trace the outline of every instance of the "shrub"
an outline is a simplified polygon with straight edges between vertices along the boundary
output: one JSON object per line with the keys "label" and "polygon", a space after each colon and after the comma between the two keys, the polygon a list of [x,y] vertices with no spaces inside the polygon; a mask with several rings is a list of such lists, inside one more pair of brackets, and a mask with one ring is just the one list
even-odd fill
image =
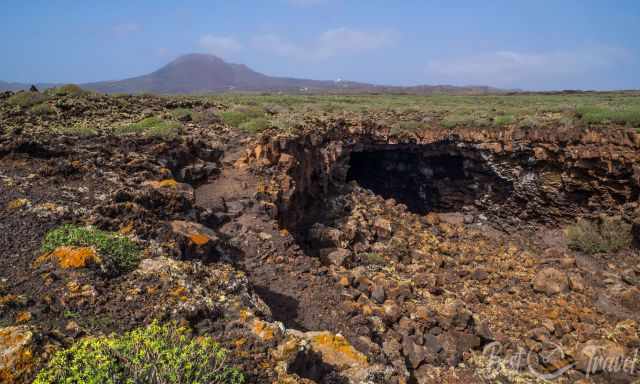
{"label": "shrub", "polygon": [[395,124],[394,124],[391,130],[392,133],[409,132],[414,132],[419,131],[425,128],[425,124],[418,121],[401,121]]}
{"label": "shrub", "polygon": [[67,84],[59,87],[53,88],[47,91],[48,92],[53,94],[57,96],[65,96],[69,95],[74,96],[81,96],[89,94],[89,91],[84,90],[76,84]]}
{"label": "shrub", "polygon": [[494,124],[497,126],[502,126],[513,123],[514,119],[514,115],[499,115],[494,118]]}
{"label": "shrub", "polygon": [[25,108],[30,107],[34,105],[42,103],[47,100],[47,95],[37,92],[27,91],[23,91],[15,94],[8,98],[7,102],[11,105],[18,106]]}
{"label": "shrub", "polygon": [[104,384],[136,383],[155,384],[239,384],[244,383],[244,376],[240,371],[225,364],[226,352],[210,337],[193,337],[188,329],[172,323],[161,325],[154,321],[150,326],[136,329],[121,336],[86,338],[76,343],[67,349],[57,352],[47,366],[37,376],[33,384],[75,383]]}
{"label": "shrub", "polygon": [[148,117],[138,122],[127,125],[128,126],[119,127],[115,132],[123,134],[130,133],[145,134],[150,136],[170,138],[178,135],[182,129],[182,125],[178,122],[169,120],[165,120],[158,117]]}
{"label": "shrub", "polygon": [[222,120],[226,124],[238,128],[244,123],[257,118],[263,117],[266,115],[262,109],[253,107],[255,108],[240,108],[235,110],[225,111],[221,113]]}
{"label": "shrub", "polygon": [[55,109],[53,107],[46,103],[42,103],[40,104],[34,105],[34,106],[30,108],[32,113],[39,116],[43,116],[50,115],[55,113]]}
{"label": "shrub", "polygon": [[566,229],[566,233],[569,247],[589,254],[615,252],[628,247],[632,244],[632,239],[631,225],[627,223],[619,217],[602,217],[595,221],[580,219],[575,224],[570,226]]}
{"label": "shrub", "polygon": [[206,125],[220,123],[222,122],[221,118],[217,114],[215,109],[211,108],[201,111],[193,112],[192,116],[192,120],[197,123],[204,124],[208,124]]}
{"label": "shrub", "polygon": [[178,108],[171,111],[171,116],[172,114],[173,118],[179,121],[191,121],[193,112],[191,109],[183,108]]}
{"label": "shrub", "polygon": [[139,264],[141,249],[131,240],[116,233],[108,232],[92,228],[75,226],[67,224],[52,230],[46,234],[42,244],[41,251],[44,253],[49,253],[62,246],[81,247],[93,247],[97,252],[100,258],[100,265],[103,273],[114,276],[132,270]]}
{"label": "shrub", "polygon": [[93,125],[88,122],[79,121],[66,126],[59,126],[53,129],[63,134],[73,135],[80,136],[86,136],[94,135],[98,132],[93,126]]}
{"label": "shrub", "polygon": [[239,127],[242,130],[248,133],[258,133],[268,128],[269,126],[269,120],[264,117],[258,117],[260,118],[255,118],[242,123]]}

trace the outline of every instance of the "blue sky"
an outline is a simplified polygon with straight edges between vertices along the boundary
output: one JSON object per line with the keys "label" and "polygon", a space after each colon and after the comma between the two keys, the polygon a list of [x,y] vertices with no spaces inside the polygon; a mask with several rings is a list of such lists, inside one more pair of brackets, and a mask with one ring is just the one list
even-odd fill
{"label": "blue sky", "polygon": [[592,1],[586,0],[476,1],[290,0],[238,1],[119,1],[97,2],[32,0],[28,2],[5,0],[0,18],[1,80],[27,82],[82,82],[118,79],[149,73],[184,53],[199,52],[212,53],[230,61],[243,63],[266,74],[321,79],[345,79],[383,84],[413,85],[422,84],[487,85],[538,90],[571,88],[592,89],[640,88],[640,0]]}

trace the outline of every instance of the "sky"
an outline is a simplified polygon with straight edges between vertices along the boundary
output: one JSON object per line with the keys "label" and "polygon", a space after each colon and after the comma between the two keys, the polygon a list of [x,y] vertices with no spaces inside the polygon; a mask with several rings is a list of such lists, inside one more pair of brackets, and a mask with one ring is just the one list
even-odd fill
{"label": "sky", "polygon": [[228,61],[245,64],[257,71],[271,75],[330,80],[341,79],[391,85],[443,84],[478,85],[535,90],[573,89],[640,89],[640,0],[597,1],[585,0],[456,1],[326,0],[146,1],[91,1],[4,0],[0,17],[0,53],[0,80],[20,82],[52,82],[75,83],[120,79],[149,73],[183,54],[197,52],[214,54]]}

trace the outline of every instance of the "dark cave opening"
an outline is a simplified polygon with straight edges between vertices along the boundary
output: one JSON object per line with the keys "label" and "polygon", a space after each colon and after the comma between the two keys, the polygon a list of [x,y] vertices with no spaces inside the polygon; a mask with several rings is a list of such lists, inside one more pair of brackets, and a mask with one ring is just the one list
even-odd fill
{"label": "dark cave opening", "polygon": [[498,176],[477,152],[463,152],[444,148],[418,145],[410,147],[400,147],[388,146],[355,151],[350,154],[347,181],[355,181],[361,186],[387,199],[392,198],[398,202],[406,205],[410,211],[420,214],[431,212],[458,212],[471,207],[479,208],[506,200],[513,190],[512,184]]}

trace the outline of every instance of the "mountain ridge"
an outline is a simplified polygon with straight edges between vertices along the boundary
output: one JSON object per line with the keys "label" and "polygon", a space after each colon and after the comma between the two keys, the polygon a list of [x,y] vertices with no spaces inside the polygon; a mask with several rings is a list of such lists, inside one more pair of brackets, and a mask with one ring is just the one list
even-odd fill
{"label": "mountain ridge", "polygon": [[[359,92],[399,92],[424,94],[441,93],[459,94],[480,93],[502,93],[507,91],[487,86],[420,85],[407,87],[380,85],[348,81],[317,80],[271,76],[255,71],[245,64],[229,63],[214,55],[198,53],[191,53],[179,57],[159,69],[147,74],[119,80],[94,82],[79,84],[82,88],[104,93],[145,93],[178,94],[211,93],[230,91],[274,91],[297,92],[328,92],[333,91],[354,93]],[[13,90],[28,89],[31,84],[0,82],[0,90]],[[57,84],[42,83],[34,85],[39,88],[50,88]]]}

